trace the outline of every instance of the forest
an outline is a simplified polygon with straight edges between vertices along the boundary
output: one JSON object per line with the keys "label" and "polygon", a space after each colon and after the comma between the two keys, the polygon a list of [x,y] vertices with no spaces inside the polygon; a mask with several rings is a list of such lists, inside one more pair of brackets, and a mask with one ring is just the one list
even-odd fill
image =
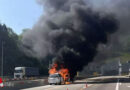
{"label": "forest", "polygon": [[[14,71],[14,68],[17,67],[23,67],[21,66],[30,67],[38,67],[40,72],[40,75],[47,75],[48,73],[48,58],[47,56],[46,60],[38,60],[37,58],[26,55],[23,51],[21,47],[22,44],[21,43],[22,34],[20,35],[16,35],[18,34],[14,33],[12,29],[8,27],[4,24],[0,24],[0,66],[1,68],[2,52],[2,46],[3,48],[3,68],[4,76],[12,76]],[[0,67],[0,71],[1,73],[1,69]]]}

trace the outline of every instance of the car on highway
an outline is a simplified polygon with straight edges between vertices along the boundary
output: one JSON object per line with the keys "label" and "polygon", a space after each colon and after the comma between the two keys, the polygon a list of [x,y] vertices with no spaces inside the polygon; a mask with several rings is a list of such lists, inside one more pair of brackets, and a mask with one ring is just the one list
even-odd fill
{"label": "car on highway", "polygon": [[63,77],[58,73],[53,74],[49,75],[48,79],[48,83],[51,85],[54,84],[55,85],[59,85],[63,83],[64,83]]}

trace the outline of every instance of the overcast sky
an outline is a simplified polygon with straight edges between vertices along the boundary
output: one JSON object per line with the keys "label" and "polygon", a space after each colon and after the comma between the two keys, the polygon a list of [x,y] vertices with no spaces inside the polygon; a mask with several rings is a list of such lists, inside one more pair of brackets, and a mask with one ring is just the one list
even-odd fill
{"label": "overcast sky", "polygon": [[32,27],[41,15],[43,10],[42,11],[42,7],[36,3],[36,0],[0,0],[0,21],[1,23],[5,23],[7,26],[11,27],[14,31],[15,32],[18,34],[20,34],[22,31],[22,29],[27,28],[32,28]]}

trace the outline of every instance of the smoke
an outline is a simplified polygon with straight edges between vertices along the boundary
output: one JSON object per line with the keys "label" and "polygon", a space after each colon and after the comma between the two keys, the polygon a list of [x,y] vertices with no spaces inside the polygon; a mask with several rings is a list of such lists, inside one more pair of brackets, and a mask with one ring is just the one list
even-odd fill
{"label": "smoke", "polygon": [[[112,54],[114,54],[114,52],[116,52],[115,54],[116,54],[124,48],[127,41],[125,40],[128,40],[130,32],[130,24],[129,26],[130,20],[130,11],[129,13],[130,7],[130,0],[114,0],[116,1],[110,0],[87,0],[87,1],[94,11],[97,11],[101,13],[112,13],[116,15],[116,17],[120,23],[119,29],[118,32],[117,31],[114,35],[113,33],[112,39],[104,49],[102,48],[103,50],[100,51],[105,54],[103,51],[105,51],[106,53],[111,52],[108,54],[110,55],[110,53]],[[108,52],[106,52],[107,50]],[[106,55],[108,55],[107,53]]]}
{"label": "smoke", "polygon": [[63,62],[64,62],[66,68],[68,68],[70,72],[71,80],[72,80],[74,76],[75,76],[77,71],[81,71],[85,65],[86,65],[91,61],[92,61],[97,52],[97,50],[98,44],[102,43],[103,44],[107,43],[108,39],[108,36],[113,33],[118,29],[118,23],[113,14],[97,12],[97,11],[91,9],[89,5],[85,2],[87,1],[79,0],[38,0],[39,3],[44,6],[44,15],[41,16],[39,20],[30,31],[27,31],[23,36],[23,43],[25,50],[26,53],[39,58],[43,58],[48,55],[52,55],[56,57],[56,60]]}
{"label": "smoke", "polygon": [[[95,64],[101,66],[102,66],[101,64],[107,63],[106,60],[109,60],[113,58],[113,60],[117,60],[114,58],[118,58],[121,57],[124,52],[124,50],[126,54],[127,52],[123,49],[125,48],[129,49],[126,47],[126,43],[127,44],[130,37],[129,34],[130,36],[130,24],[129,26],[130,20],[130,11],[129,13],[130,7],[130,0],[113,0],[115,1],[111,0],[87,0],[88,5],[92,8],[91,9],[97,12],[97,11],[101,13],[106,13],[104,14],[113,13],[115,15],[116,15],[117,20],[120,22],[119,30],[115,33],[111,35],[111,40],[108,41],[107,44],[103,45],[99,45],[98,50],[98,52],[93,61],[91,65],[86,65],[90,68],[94,66],[92,65]],[[85,70],[86,69],[87,72],[88,68],[84,68],[84,72]]]}
{"label": "smoke", "polygon": [[105,13],[114,13],[117,17],[117,18],[120,22],[120,31],[121,35],[123,33],[128,33],[129,31],[130,25],[129,27],[130,19],[129,21],[130,17],[130,14],[129,9],[130,11],[130,7],[129,3],[130,5],[130,0],[113,0],[115,1],[111,0],[97,0],[99,1],[95,0],[87,0],[87,1],[94,11],[97,11]]}

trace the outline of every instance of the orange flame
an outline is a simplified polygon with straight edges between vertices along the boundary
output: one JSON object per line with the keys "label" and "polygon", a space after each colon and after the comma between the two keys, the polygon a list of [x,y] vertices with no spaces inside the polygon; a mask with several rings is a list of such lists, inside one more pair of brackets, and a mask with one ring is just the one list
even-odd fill
{"label": "orange flame", "polygon": [[49,74],[52,74],[57,73],[56,67],[57,69],[58,65],[57,64],[53,64],[52,68],[49,70]]}
{"label": "orange flame", "polygon": [[[53,74],[58,73],[63,77],[64,81],[64,82],[68,82],[70,77],[69,71],[66,67],[65,69],[63,64],[60,64],[60,66],[56,63],[54,63],[49,71],[49,74]],[[59,67],[59,71],[58,69]]]}

